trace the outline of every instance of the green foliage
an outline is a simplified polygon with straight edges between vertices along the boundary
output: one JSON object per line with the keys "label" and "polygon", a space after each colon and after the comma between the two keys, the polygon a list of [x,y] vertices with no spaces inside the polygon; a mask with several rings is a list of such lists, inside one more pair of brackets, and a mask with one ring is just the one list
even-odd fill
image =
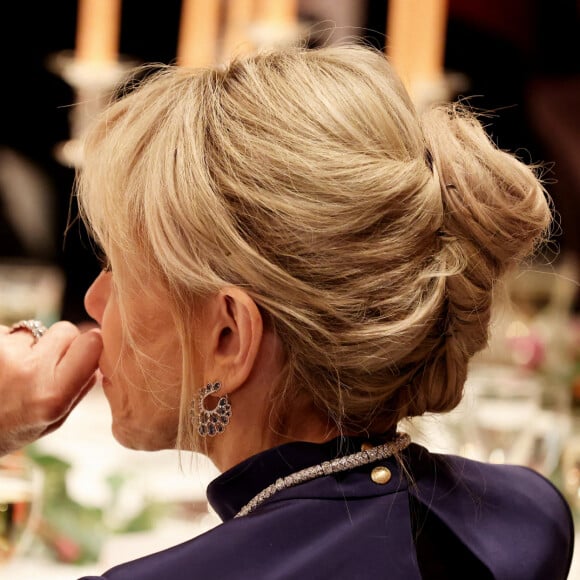
{"label": "green foliage", "polygon": [[40,521],[37,527],[36,543],[41,543],[51,556],[58,561],[80,565],[98,561],[105,541],[111,534],[120,533],[139,532],[153,529],[160,517],[166,513],[167,506],[153,502],[146,502],[139,513],[133,515],[125,521],[113,516],[122,500],[122,493],[126,486],[131,485],[131,478],[123,473],[112,473],[104,480],[109,489],[110,501],[108,506],[98,507],[84,505],[70,497],[67,488],[67,477],[72,465],[58,456],[44,453],[32,444],[26,449],[27,454],[42,471],[44,478]]}

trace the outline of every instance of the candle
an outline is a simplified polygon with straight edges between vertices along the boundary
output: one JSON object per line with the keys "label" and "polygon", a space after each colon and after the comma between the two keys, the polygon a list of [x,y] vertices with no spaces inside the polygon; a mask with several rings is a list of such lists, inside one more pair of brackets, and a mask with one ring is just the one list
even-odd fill
{"label": "candle", "polygon": [[298,19],[298,0],[261,0],[260,5],[259,20],[266,22],[271,25],[280,27],[287,26],[295,26]]}
{"label": "candle", "polygon": [[387,27],[387,56],[409,88],[419,83],[438,82],[443,75],[448,0],[389,0]]}
{"label": "candle", "polygon": [[216,59],[217,38],[219,28],[220,0],[182,0],[182,6],[179,31],[177,57],[178,65],[192,67],[201,67],[214,64]]}
{"label": "candle", "polygon": [[118,57],[121,11],[121,0],[79,0],[76,37],[75,58],[79,61],[102,65],[117,61]]}
{"label": "candle", "polygon": [[222,50],[224,59],[226,60],[235,54],[240,54],[249,52],[254,48],[253,43],[250,39],[249,30],[253,21],[255,5],[255,0],[228,0],[225,22],[224,42]]}

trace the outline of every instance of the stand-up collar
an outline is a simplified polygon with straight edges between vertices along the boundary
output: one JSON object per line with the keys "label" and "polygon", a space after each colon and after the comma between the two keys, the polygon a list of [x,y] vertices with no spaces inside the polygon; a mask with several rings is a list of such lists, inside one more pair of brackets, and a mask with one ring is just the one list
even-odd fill
{"label": "stand-up collar", "polygon": [[238,511],[257,494],[280,477],[284,477],[302,469],[342,456],[360,451],[361,444],[368,439],[353,437],[339,437],[328,442],[321,444],[302,442],[295,442],[282,445],[262,452],[249,458],[225,472],[209,484],[207,491],[208,501],[223,521],[233,518]]}

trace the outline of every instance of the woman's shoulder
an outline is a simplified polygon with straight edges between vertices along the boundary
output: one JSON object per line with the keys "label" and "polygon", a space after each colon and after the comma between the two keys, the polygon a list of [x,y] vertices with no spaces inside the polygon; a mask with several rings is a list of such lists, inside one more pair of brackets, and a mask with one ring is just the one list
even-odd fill
{"label": "woman's shoulder", "polygon": [[[416,444],[402,454],[402,462],[386,461],[393,476],[387,485],[378,485],[369,477],[373,464],[343,475],[329,476],[280,492],[278,500],[270,502],[250,516],[233,519],[186,543],[117,567],[106,573],[103,578],[121,580],[170,577],[174,580],[189,578],[193,575],[235,578],[271,578],[274,570],[279,578],[369,578],[392,566],[391,578],[449,578],[454,577],[524,579],[536,578],[565,579],[569,570],[573,541],[572,520],[568,506],[556,488],[547,480],[530,469],[514,466],[484,464],[456,456],[434,454]],[[366,554],[363,565],[360,559],[362,553]]]}
{"label": "woman's shoulder", "polygon": [[405,459],[411,478],[410,492],[420,498],[437,497],[441,501],[450,496],[466,495],[465,501],[480,507],[491,509],[508,501],[512,509],[535,506],[534,514],[541,516],[543,512],[551,513],[555,511],[570,515],[570,509],[567,502],[558,489],[550,480],[533,469],[520,465],[487,463],[452,454],[432,453],[422,446],[412,444]]}
{"label": "woman's shoulder", "polygon": [[[433,529],[446,529],[497,574],[493,577],[520,577],[565,578],[571,562],[574,539],[573,518],[568,504],[558,489],[551,481],[532,469],[523,466],[485,463],[458,456],[432,453],[415,444],[407,455],[408,468],[413,478],[409,490],[412,501],[424,518],[438,522]],[[514,563],[534,573],[529,576],[513,570]]]}

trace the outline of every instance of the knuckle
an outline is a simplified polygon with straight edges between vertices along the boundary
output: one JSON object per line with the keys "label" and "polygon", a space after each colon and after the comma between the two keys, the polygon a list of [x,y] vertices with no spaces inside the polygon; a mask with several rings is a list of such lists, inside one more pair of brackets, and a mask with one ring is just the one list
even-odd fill
{"label": "knuckle", "polygon": [[69,336],[73,338],[79,334],[80,332],[78,328],[75,325],[68,321],[60,321],[53,324],[49,329],[54,333],[58,333],[65,336]]}

